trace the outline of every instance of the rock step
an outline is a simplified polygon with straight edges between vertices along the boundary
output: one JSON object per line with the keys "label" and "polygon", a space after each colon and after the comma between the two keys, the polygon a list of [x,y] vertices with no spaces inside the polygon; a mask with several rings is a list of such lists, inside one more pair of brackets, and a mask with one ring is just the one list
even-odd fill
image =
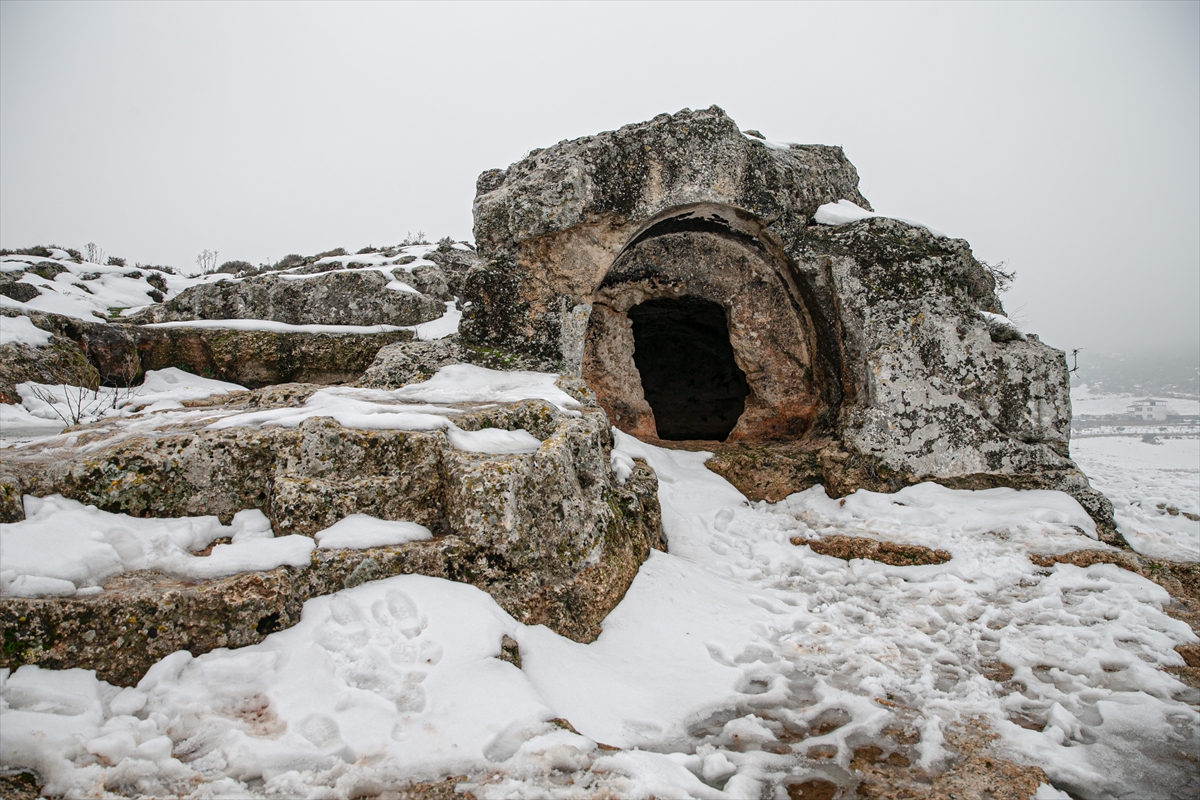
{"label": "rock step", "polygon": [[[642,464],[622,486],[610,469],[611,433],[605,414],[594,408],[572,417],[539,400],[455,414],[454,421],[462,429],[525,429],[543,442],[535,453],[494,455],[457,450],[442,431],[367,431],[344,427],[328,417],[309,418],[295,429],[246,427],[209,430],[205,419],[132,436],[112,421],[82,428],[75,444],[45,452],[13,452],[0,483],[5,521],[22,520],[21,495],[61,495],[113,512],[149,517],[213,514],[228,522],[242,508],[262,508],[278,534],[312,535],[353,512],[423,524],[436,534],[433,540],[364,551],[316,550],[310,567],[239,575],[198,585],[151,573],[123,576],[94,597],[0,599],[1,666],[40,665],[93,668],[112,682],[135,682],[149,665],[169,652],[185,648],[197,654],[219,647],[244,646],[297,621],[303,600],[370,580],[413,572],[479,585],[520,622],[545,625],[574,640],[589,641],[599,634],[599,623],[618,602],[652,547],[661,546],[661,521],[654,472]],[[310,391],[305,387],[275,387],[230,401],[236,404],[300,403]]]}
{"label": "rock step", "polygon": [[373,580],[404,574],[419,574],[471,583],[490,593],[504,609],[526,625],[542,624],[576,641],[591,642],[599,635],[601,621],[619,602],[652,548],[660,548],[661,525],[654,472],[638,461],[632,476],[610,498],[617,511],[610,522],[599,562],[562,581],[531,586],[475,567],[490,554],[455,534],[403,545],[362,550],[315,550],[310,567],[284,567],[195,583],[148,571],[128,573],[111,580],[100,595],[71,598],[0,598],[0,667],[16,668],[27,663],[55,669],[94,668],[101,679],[120,686],[134,686],[154,663],[173,652],[185,649],[197,656],[215,649],[248,646],[299,622],[304,601]]}
{"label": "rock step", "polygon": [[196,328],[142,328],[137,331],[136,348],[139,372],[167,367],[177,367],[198,375],[236,383],[252,389],[281,383],[296,382],[330,384],[354,382],[371,365],[381,348],[399,342],[410,341],[414,336],[409,330],[368,334],[247,331]]}

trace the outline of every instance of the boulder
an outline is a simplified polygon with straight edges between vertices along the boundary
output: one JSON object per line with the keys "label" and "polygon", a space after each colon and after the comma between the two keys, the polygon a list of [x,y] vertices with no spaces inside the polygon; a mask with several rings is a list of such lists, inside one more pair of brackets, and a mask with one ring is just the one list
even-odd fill
{"label": "boulder", "polygon": [[140,385],[146,370],[176,367],[197,375],[228,381],[252,388],[296,381],[321,384],[352,383],[372,364],[381,348],[414,339],[410,330],[375,333],[313,333],[301,331],[247,331],[190,327],[153,328],[121,323],[88,322],[53,314],[31,313],[34,324],[55,335],[48,346],[4,345],[5,356],[0,366],[0,397],[5,402],[19,402],[14,387],[19,382],[64,383],[94,387],[99,384],[124,387]]}
{"label": "boulder", "polygon": [[444,303],[420,293],[388,289],[390,278],[375,270],[333,270],[305,276],[271,274],[242,279],[231,279],[190,287],[165,303],[152,306],[128,317],[129,322],[137,324],[204,319],[261,319],[293,324],[355,325],[412,325],[436,319],[445,312]]}
{"label": "boulder", "polygon": [[[616,426],[643,439],[697,443],[691,447],[716,451],[744,486],[764,485],[768,494],[801,490],[819,480],[836,491],[889,488],[925,479],[962,487],[1006,486],[1061,489],[1078,498],[1114,542],[1111,507],[1069,458],[1069,387],[1064,354],[1007,322],[990,271],[974,257],[968,244],[910,223],[876,217],[836,227],[815,223],[819,206],[844,200],[871,209],[858,189],[858,175],[839,147],[774,143],[742,132],[720,108],[673,114],[535,151],[507,169],[484,172],[476,183],[475,234],[482,263],[465,278],[464,345],[499,349],[547,362],[587,383]],[[781,475],[755,472],[754,463],[789,464]]]}
{"label": "boulder", "polygon": [[423,258],[438,265],[445,277],[450,294],[457,297],[462,296],[465,278],[472,268],[481,266],[485,263],[476,252],[464,245],[456,245],[443,240],[437,248],[425,254]]}

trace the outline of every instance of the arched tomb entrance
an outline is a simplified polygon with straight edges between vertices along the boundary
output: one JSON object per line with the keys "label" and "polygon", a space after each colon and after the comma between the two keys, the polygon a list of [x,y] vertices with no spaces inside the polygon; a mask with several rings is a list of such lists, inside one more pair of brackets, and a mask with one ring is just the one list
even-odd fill
{"label": "arched tomb entrance", "polygon": [[634,342],[634,361],[640,375],[644,396],[653,414],[659,438],[669,440],[726,440],[744,410],[748,390],[745,376],[735,361],[723,308],[715,302],[685,295],[678,299],[649,300],[628,310]]}
{"label": "arched tomb entrance", "polygon": [[786,257],[756,235],[757,222],[743,211],[707,204],[668,211],[642,228],[620,252],[593,295],[582,360],[582,375],[616,426],[636,436],[672,440],[743,441],[798,440],[813,430],[817,419],[838,397],[835,387],[819,385],[829,366],[813,368],[820,356],[813,324]]}

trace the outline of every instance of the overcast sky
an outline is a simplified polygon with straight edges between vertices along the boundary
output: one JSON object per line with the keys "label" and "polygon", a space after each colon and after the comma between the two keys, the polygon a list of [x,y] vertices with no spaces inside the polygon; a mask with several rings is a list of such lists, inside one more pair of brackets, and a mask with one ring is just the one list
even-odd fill
{"label": "overcast sky", "polygon": [[970,241],[978,258],[1007,262],[1019,277],[1004,301],[1009,313],[1054,346],[1134,350],[1198,345],[1200,323],[1200,3],[721,4],[717,3],[361,4],[0,2],[0,247],[53,243],[77,248],[92,240],[113,256],[191,268],[201,248],[257,263],[289,254],[399,242],[409,231],[469,240],[475,177],[484,169],[507,166],[531,149],[686,108],[723,107],[744,127],[778,141],[841,144],[860,172],[863,192],[878,210],[922,221]]}

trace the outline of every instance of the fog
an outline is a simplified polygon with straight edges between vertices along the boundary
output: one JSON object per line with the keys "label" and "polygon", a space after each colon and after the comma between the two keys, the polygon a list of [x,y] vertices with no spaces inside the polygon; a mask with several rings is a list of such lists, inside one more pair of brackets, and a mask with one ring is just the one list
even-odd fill
{"label": "fog", "polygon": [[113,4],[93,2],[0,3],[0,247],[52,243],[77,248],[89,241],[133,261],[191,268],[201,248],[257,263],[295,254],[400,242],[411,232],[470,240],[475,177],[484,169],[506,166],[533,148],[651,118],[658,113],[719,105],[741,124],[775,140],[842,145],[859,170],[863,192],[878,210],[918,220],[971,242],[977,257],[1017,270],[1017,280],[1003,301],[1012,316],[1052,345],[1136,352],[1197,347],[1200,326],[1200,4],[617,4]]}

